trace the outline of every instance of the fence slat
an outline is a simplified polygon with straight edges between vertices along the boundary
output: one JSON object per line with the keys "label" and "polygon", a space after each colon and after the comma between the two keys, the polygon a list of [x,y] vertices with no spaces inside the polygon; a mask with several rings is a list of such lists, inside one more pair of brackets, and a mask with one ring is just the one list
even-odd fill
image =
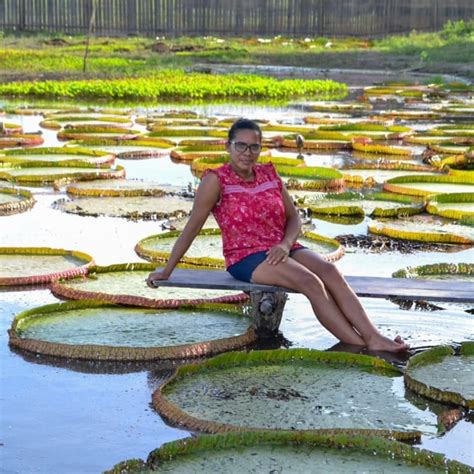
{"label": "fence slat", "polygon": [[[474,18],[474,0],[249,0],[98,0],[96,27],[96,35],[177,36],[181,35],[268,36],[278,35],[299,37],[312,36],[373,36],[408,32],[414,29],[418,31],[432,31],[440,28],[449,20],[461,20],[468,21]],[[86,34],[92,7],[92,0],[0,0],[0,30],[32,31]]]}

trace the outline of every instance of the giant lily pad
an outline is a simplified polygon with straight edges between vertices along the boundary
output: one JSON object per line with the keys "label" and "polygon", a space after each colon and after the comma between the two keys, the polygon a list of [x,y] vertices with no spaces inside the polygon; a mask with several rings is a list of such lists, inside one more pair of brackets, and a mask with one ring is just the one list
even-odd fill
{"label": "giant lily pad", "polygon": [[431,264],[414,267],[410,267],[396,271],[392,275],[393,278],[410,278],[436,280],[458,280],[474,281],[474,264],[464,263],[438,263],[436,264]]}
{"label": "giant lily pad", "polygon": [[11,346],[30,352],[52,356],[66,357],[72,359],[144,361],[148,360],[198,357],[243,347],[255,341],[256,337],[253,329],[248,329],[249,321],[235,308],[205,306],[184,310],[155,310],[140,308],[127,308],[95,301],[81,301],[49,305],[25,311],[16,316],[9,332]]}
{"label": "giant lily pad", "polygon": [[159,413],[167,419],[193,430],[197,429],[207,432],[278,430],[325,431],[335,433],[342,431],[354,433],[375,434],[403,439],[416,438],[421,430],[426,433],[436,433],[436,420],[434,415],[417,409],[406,400],[399,388],[395,388],[401,380],[401,373],[389,364],[377,358],[352,354],[301,349],[297,350],[281,350],[226,354],[200,364],[179,368],[171,378],[153,393],[153,404]]}
{"label": "giant lily pad", "polygon": [[5,148],[11,148],[33,146],[41,145],[44,141],[41,135],[35,134],[12,134],[10,135],[6,135],[0,136],[0,149]]}
{"label": "giant lily pad", "polygon": [[474,192],[474,174],[467,171],[465,172],[452,173],[448,175],[442,175],[402,176],[390,179],[384,183],[384,189],[392,192],[417,196],[427,196],[435,194],[456,193],[470,193]]}
{"label": "giant lily pad", "polygon": [[466,226],[449,223],[441,218],[423,215],[418,215],[407,218],[395,220],[374,221],[368,225],[369,231],[375,234],[388,236],[393,238],[418,241],[469,245],[474,244],[474,229]]}
{"label": "giant lily pad", "polygon": [[0,216],[10,215],[23,212],[33,207],[36,201],[30,191],[12,188],[0,187]]}
{"label": "giant lily pad", "polygon": [[427,211],[430,213],[453,219],[465,219],[474,217],[474,192],[470,193],[461,193],[439,194],[431,198],[427,206]]}
{"label": "giant lily pad", "polygon": [[165,444],[150,453],[146,462],[135,459],[122,462],[103,474],[170,472],[220,472],[251,473],[264,472],[268,473],[287,472],[304,473],[315,472],[315,466],[324,466],[324,471],[338,473],[361,472],[405,473],[452,472],[467,474],[471,472],[470,467],[457,462],[446,459],[443,455],[424,450],[415,449],[405,444],[376,437],[285,432],[267,432],[263,433],[229,433],[217,435],[203,435],[183,439]]}
{"label": "giant lily pad", "polygon": [[459,405],[470,409],[474,409],[474,342],[464,342],[461,347],[460,355],[456,355],[452,348],[447,346],[439,346],[411,357],[406,367],[405,382],[409,388],[422,395],[435,400]]}
{"label": "giant lily pad", "polygon": [[[217,229],[204,229],[198,235],[184,257],[180,260],[184,263],[195,265],[203,265],[220,268],[224,268],[224,261],[222,258],[222,244],[220,231]],[[140,257],[153,261],[164,261],[168,259],[173,246],[180,233],[178,230],[151,236],[141,240],[136,245],[135,250]],[[343,253],[343,248],[336,240],[321,236],[307,231],[298,241],[303,245],[313,250],[329,261],[333,261],[342,257]]]}
{"label": "giant lily pad", "polygon": [[85,141],[97,139],[129,140],[135,139],[140,135],[140,131],[126,129],[118,127],[99,125],[94,126],[94,125],[87,126],[87,125],[66,128],[58,132],[57,136],[59,140],[81,140]]}
{"label": "giant lily pad", "polygon": [[40,166],[31,166],[31,164],[27,166],[23,164],[8,168],[0,168],[0,180],[7,180],[12,182],[42,185],[46,185],[63,180],[84,180],[125,178],[125,169],[120,166],[112,168],[97,168],[93,165],[85,163],[80,166],[70,166],[64,163],[52,163],[46,167],[46,162]]}
{"label": "giant lily pad", "polygon": [[154,181],[142,180],[116,179],[118,180],[104,180],[70,184],[66,189],[67,193],[77,196],[102,197],[103,196],[119,196],[123,197],[130,196],[162,196],[166,194],[176,194],[184,190],[177,186],[169,186],[163,185]]}
{"label": "giant lily pad", "polygon": [[171,218],[177,218],[189,215],[193,204],[192,199],[169,195],[163,196],[134,196],[81,197],[73,200],[60,200],[55,203],[55,207],[65,212],[75,214],[86,216],[100,216],[117,217],[133,219],[157,220]]}
{"label": "giant lily pad", "polygon": [[49,165],[53,163],[58,163],[67,162],[70,167],[71,163],[80,166],[84,163],[99,165],[109,164],[113,163],[115,156],[112,154],[100,151],[81,148],[63,148],[58,147],[54,148],[34,148],[26,150],[10,150],[5,152],[0,157],[0,162],[15,164],[21,163],[38,166]]}
{"label": "giant lily pad", "polygon": [[58,296],[70,299],[98,299],[109,302],[128,305],[142,306],[153,308],[170,308],[188,305],[192,305],[210,302],[217,303],[239,303],[247,300],[247,295],[239,292],[226,290],[212,290],[173,288],[165,288],[161,287],[152,289],[147,286],[145,281],[150,272],[154,271],[157,266],[149,263],[131,263],[106,266],[99,266],[91,267],[88,278],[78,278],[62,282],[54,282],[51,287],[54,294]]}
{"label": "giant lily pad", "polygon": [[87,273],[88,266],[92,264],[92,257],[81,252],[59,249],[37,247],[0,247],[0,286],[48,283],[57,278],[69,278]]}
{"label": "giant lily pad", "polygon": [[374,193],[363,196],[362,194],[353,192],[347,192],[336,194],[327,194],[323,196],[311,196],[307,193],[302,199],[298,201],[298,205],[307,207],[315,214],[321,214],[341,216],[345,216],[370,215],[376,217],[395,217],[401,215],[411,215],[423,212],[424,207],[422,203],[416,202],[411,199],[404,196],[386,193]]}
{"label": "giant lily pad", "polygon": [[85,114],[56,115],[52,114],[47,116],[44,120],[40,122],[40,127],[56,130],[70,126],[78,127],[85,126],[108,126],[116,128],[130,128],[133,124],[129,117],[114,115],[106,115],[97,113]]}

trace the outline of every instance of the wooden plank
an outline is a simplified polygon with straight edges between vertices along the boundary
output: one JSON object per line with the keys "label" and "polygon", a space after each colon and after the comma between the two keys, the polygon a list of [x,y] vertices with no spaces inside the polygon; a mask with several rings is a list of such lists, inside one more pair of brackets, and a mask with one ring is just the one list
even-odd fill
{"label": "wooden plank", "polygon": [[[419,299],[431,301],[464,302],[474,302],[474,283],[462,281],[444,281],[355,276],[347,276],[347,281],[357,294],[364,297],[385,298],[390,297],[414,300]],[[169,280],[154,281],[155,286],[199,288],[206,289],[223,289],[241,291],[253,291],[276,292],[281,291],[295,294],[293,290],[279,287],[255,284],[239,281],[223,270],[200,270],[176,269]]]}

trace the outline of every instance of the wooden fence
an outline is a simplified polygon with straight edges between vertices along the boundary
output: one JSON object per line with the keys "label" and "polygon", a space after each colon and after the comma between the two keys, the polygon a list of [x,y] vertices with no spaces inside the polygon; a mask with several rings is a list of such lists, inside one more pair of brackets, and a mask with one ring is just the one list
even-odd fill
{"label": "wooden fence", "polygon": [[277,35],[298,37],[311,36],[362,36],[366,37],[413,31],[439,30],[448,20],[471,20],[474,16],[474,0],[0,0],[0,30],[78,34],[87,32],[94,1],[98,2],[94,33],[101,35],[123,36],[128,35],[153,36],[207,35],[230,36],[273,36]]}

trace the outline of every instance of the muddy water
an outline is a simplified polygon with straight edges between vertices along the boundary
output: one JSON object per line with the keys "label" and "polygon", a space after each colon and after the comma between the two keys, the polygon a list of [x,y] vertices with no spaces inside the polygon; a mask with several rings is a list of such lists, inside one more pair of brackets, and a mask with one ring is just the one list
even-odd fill
{"label": "muddy water", "polygon": [[[153,389],[167,373],[162,367],[110,366],[106,367],[91,363],[57,362],[18,354],[9,350],[7,331],[15,314],[27,309],[58,301],[47,289],[0,292],[0,387],[1,392],[2,468],[5,473],[97,473],[124,459],[142,457],[164,442],[186,436],[189,432],[167,426],[149,406]],[[38,202],[32,210],[26,213],[0,218],[0,246],[50,246],[83,251],[91,255],[102,265],[140,260],[133,251],[134,245],[141,239],[162,230],[157,222],[135,222],[114,218],[83,217],[64,213],[50,206],[55,200],[65,197],[64,193],[47,188],[32,189]],[[385,334],[393,337],[400,332],[415,348],[473,339],[472,316],[464,311],[464,307],[449,306],[447,310],[434,312],[402,311],[396,304],[383,300],[364,299],[364,303],[374,322]],[[397,252],[374,254],[367,251],[349,249],[338,265],[344,273],[354,275],[388,276],[394,271],[407,266],[439,262],[468,262],[474,260],[473,250],[463,249],[450,253],[420,252],[403,255]],[[297,347],[331,349],[338,341],[316,322],[307,301],[299,295],[291,295],[286,308],[281,329],[288,342]],[[167,157],[137,161],[117,160],[126,167],[128,178],[154,179],[162,183],[185,186],[194,180],[188,166],[175,164]],[[471,451],[474,424],[467,420],[461,422],[443,438],[425,435],[422,446],[466,463],[474,464]],[[350,233],[365,233],[367,220],[355,226],[344,226],[315,220],[316,232],[329,236]],[[235,106],[221,110],[223,115],[237,115],[279,117],[284,109],[254,109],[249,106]],[[9,116],[5,121],[23,124],[26,132],[38,131],[39,117]],[[54,131],[43,130],[46,146],[58,146]],[[424,409],[435,412],[440,408],[417,399],[417,403]],[[216,113],[217,107],[202,107],[202,113]],[[295,110],[294,116],[302,115]]]}

